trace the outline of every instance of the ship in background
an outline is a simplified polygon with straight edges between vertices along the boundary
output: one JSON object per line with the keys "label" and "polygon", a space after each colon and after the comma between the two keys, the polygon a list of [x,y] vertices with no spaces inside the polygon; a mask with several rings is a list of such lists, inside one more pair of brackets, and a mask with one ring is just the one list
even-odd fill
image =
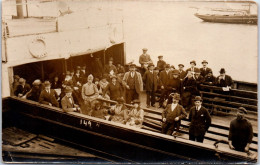
{"label": "ship in background", "polygon": [[[212,11],[225,12],[225,14],[202,14],[196,13],[195,16],[203,20],[204,21],[209,22],[224,23],[243,24],[250,24],[257,25],[258,21],[258,17],[257,14],[251,14],[250,8],[251,6],[250,2],[249,4],[242,6],[248,6],[248,9],[241,10],[229,9],[212,9]],[[228,14],[231,12],[232,12],[232,14]]]}

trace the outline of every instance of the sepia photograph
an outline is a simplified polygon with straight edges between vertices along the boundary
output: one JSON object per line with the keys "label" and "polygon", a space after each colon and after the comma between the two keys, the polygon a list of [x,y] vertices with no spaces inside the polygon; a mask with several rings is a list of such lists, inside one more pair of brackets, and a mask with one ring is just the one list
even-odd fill
{"label": "sepia photograph", "polygon": [[258,4],[251,0],[79,0],[2,0],[2,64],[1,68],[2,98],[2,163],[15,163],[104,164],[138,164],[142,163],[171,164],[223,164],[227,163],[238,164],[250,164],[258,162],[258,23]]}

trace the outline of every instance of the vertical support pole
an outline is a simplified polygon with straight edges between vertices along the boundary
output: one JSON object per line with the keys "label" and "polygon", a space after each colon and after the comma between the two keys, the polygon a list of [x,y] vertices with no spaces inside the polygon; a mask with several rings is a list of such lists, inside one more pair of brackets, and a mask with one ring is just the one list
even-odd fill
{"label": "vertical support pole", "polygon": [[23,13],[23,11],[22,0],[16,0],[16,4],[17,14],[17,18],[19,19],[23,19],[24,18]]}
{"label": "vertical support pole", "polygon": [[44,69],[43,62],[41,62],[41,77],[43,82],[45,78],[44,72]]}
{"label": "vertical support pole", "polygon": [[27,19],[28,17],[28,4],[27,0],[25,1],[26,3],[26,9]]}

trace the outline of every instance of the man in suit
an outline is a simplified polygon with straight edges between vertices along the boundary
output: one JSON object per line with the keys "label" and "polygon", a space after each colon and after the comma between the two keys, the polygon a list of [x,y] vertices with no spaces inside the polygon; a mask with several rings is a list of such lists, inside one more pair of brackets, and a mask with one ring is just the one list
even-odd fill
{"label": "man in suit", "polygon": [[65,89],[65,91],[66,95],[62,98],[61,102],[62,110],[65,112],[80,112],[80,107],[77,105],[75,103],[72,96],[72,91],[73,91],[71,87],[67,86]]}
{"label": "man in suit", "polygon": [[229,145],[230,149],[234,149],[238,151],[247,152],[249,151],[249,147],[252,142],[253,136],[253,131],[252,124],[245,118],[245,114],[247,114],[247,110],[245,108],[241,107],[240,106],[237,110],[237,118],[231,121],[230,126],[228,139],[229,141]]}
{"label": "man in suit", "polygon": [[212,71],[212,69],[207,67],[208,63],[206,60],[203,60],[202,63],[203,67],[201,68],[200,69],[201,76],[205,77],[206,76],[208,75],[209,71]]}
{"label": "man in suit", "polygon": [[86,73],[86,65],[82,65],[84,66],[80,67],[81,71],[80,69],[80,77],[85,78],[87,76]]}
{"label": "man in suit", "polygon": [[186,70],[186,74],[188,74],[189,71],[192,75],[195,75],[195,72],[201,70],[199,68],[195,67],[196,65],[196,61],[192,60],[190,63],[191,67]]}
{"label": "man in suit", "polygon": [[139,95],[143,90],[143,82],[141,74],[139,72],[135,71],[136,66],[135,64],[131,64],[129,70],[129,72],[126,72],[123,78],[122,83],[125,86],[126,90],[126,103],[129,104],[134,100],[137,99],[139,99]]}
{"label": "man in suit", "polygon": [[146,48],[141,49],[143,50],[143,54],[141,56],[140,54],[139,61],[140,65],[141,63],[141,70],[142,76],[148,68],[147,68],[149,64],[153,63],[153,60],[152,62],[151,58],[149,54],[147,54],[148,49]]}
{"label": "man in suit", "polygon": [[206,75],[204,79],[203,84],[210,85],[215,85],[216,79],[215,75],[214,77],[212,71],[209,71],[207,75]]}
{"label": "man in suit", "polygon": [[30,85],[26,83],[26,80],[22,78],[19,78],[18,83],[19,81],[19,84],[14,92],[15,95],[19,97],[21,97],[26,96],[26,95],[31,89]]}
{"label": "man in suit", "polygon": [[151,105],[152,106],[154,107],[155,101],[155,92],[157,89],[157,75],[158,74],[154,73],[154,64],[149,64],[148,69],[145,73],[143,77],[143,82],[145,83],[145,87],[147,96],[146,104],[147,102],[147,107],[148,109]]}
{"label": "man in suit", "polygon": [[190,125],[189,132],[189,140],[195,141],[203,143],[204,137],[205,134],[209,127],[211,123],[211,117],[208,111],[205,107],[202,106],[202,99],[200,96],[196,96],[194,100],[195,104],[195,106],[191,108],[189,116]]}
{"label": "man in suit", "polygon": [[110,76],[118,74],[117,73],[117,69],[115,65],[113,65],[113,60],[114,59],[110,58],[107,65],[105,65],[104,70],[104,74],[109,74]]}
{"label": "man in suit", "polygon": [[159,59],[157,63],[157,67],[158,67],[160,72],[163,71],[166,65],[166,63],[163,59],[163,56],[161,55],[157,57],[159,58],[157,59]]}
{"label": "man in suit", "polygon": [[121,85],[118,81],[117,83],[117,78],[116,76],[112,76],[111,79],[111,83],[108,84],[103,92],[103,96],[105,96],[108,91],[108,94],[110,98],[110,100],[112,100],[116,101],[116,99],[124,97],[123,96],[123,90]]}
{"label": "man in suit", "polygon": [[178,67],[179,67],[180,79],[182,82],[186,76],[187,72],[186,74],[186,71],[184,71],[184,65],[183,64],[179,64]]}
{"label": "man in suit", "polygon": [[179,94],[177,93],[175,93],[172,98],[172,104],[168,104],[165,110],[163,111],[162,116],[162,133],[169,135],[173,135],[172,134],[175,129],[176,131],[175,135],[179,130],[180,124],[181,124],[181,120],[187,117],[187,114],[184,108],[179,104],[178,104],[180,100],[181,99]]}
{"label": "man in suit", "polygon": [[170,65],[168,63],[165,68],[165,70],[161,71],[159,77],[159,85],[161,89],[161,94],[159,104],[160,107],[164,106],[163,105],[164,100],[169,97],[167,87],[172,73],[171,73],[170,69]]}
{"label": "man in suit", "polygon": [[139,61],[140,65],[141,63],[141,67],[145,67],[144,66],[146,63],[147,65],[153,63],[151,59],[149,54],[147,54],[148,49],[146,48],[141,49],[143,50],[143,54],[141,56],[140,54]]}
{"label": "man in suit", "polygon": [[59,107],[59,104],[57,100],[58,99],[58,95],[54,89],[50,89],[51,85],[49,81],[45,81],[44,84],[45,89],[41,91],[41,93],[39,99],[39,103],[48,105],[50,106]]}
{"label": "man in suit", "polygon": [[221,68],[220,73],[221,74],[217,77],[216,84],[217,86],[222,87],[230,87],[230,89],[233,84],[233,81],[231,77],[231,76],[224,74],[226,73],[224,68]]}

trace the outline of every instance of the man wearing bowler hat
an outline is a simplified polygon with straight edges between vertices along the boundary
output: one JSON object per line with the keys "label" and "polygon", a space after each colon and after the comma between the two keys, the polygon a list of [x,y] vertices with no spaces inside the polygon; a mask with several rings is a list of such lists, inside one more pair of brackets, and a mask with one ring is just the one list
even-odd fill
{"label": "man wearing bowler hat", "polygon": [[157,82],[158,80],[157,75],[154,71],[154,66],[153,64],[149,64],[148,69],[145,73],[143,77],[143,82],[145,83],[145,87],[147,96],[147,102],[146,100],[147,106],[148,109],[151,105],[152,106],[154,107],[155,101],[155,92],[157,89]]}
{"label": "man wearing bowler hat", "polygon": [[207,67],[208,63],[206,60],[203,60],[202,63],[203,67],[201,68],[200,69],[201,76],[205,77],[206,76],[208,75],[209,71],[212,71],[212,69]]}
{"label": "man wearing bowler hat", "polygon": [[193,59],[190,63],[191,67],[186,70],[186,73],[190,72],[193,76],[197,70],[198,72],[199,70],[199,68],[195,67],[196,65],[196,61],[194,60]]}
{"label": "man wearing bowler hat", "polygon": [[165,65],[166,67],[166,63],[163,59],[163,56],[162,55],[158,56],[157,68],[158,66],[160,73],[163,69],[164,71]]}
{"label": "man wearing bowler hat", "polygon": [[178,67],[179,67],[180,79],[182,82],[186,76],[187,73],[186,72],[184,69],[184,65],[183,64],[179,64]]}
{"label": "man wearing bowler hat", "polygon": [[51,85],[52,84],[48,81],[45,81],[44,84],[45,89],[41,91],[41,93],[39,97],[39,103],[48,105],[50,106],[59,107],[59,104],[57,100],[58,99],[58,95],[54,89],[50,89]]}
{"label": "man wearing bowler hat", "polygon": [[169,96],[167,87],[169,83],[170,79],[172,75],[170,74],[172,74],[170,70],[170,65],[168,64],[166,64],[165,70],[161,71],[159,77],[159,85],[161,89],[161,95],[160,97],[159,106],[162,107],[164,100]]}
{"label": "man wearing bowler hat", "polygon": [[251,124],[245,117],[246,113],[247,115],[247,111],[245,108],[241,107],[240,106],[237,110],[237,118],[231,121],[229,130],[229,134],[228,138],[229,142],[229,147],[238,151],[247,152],[249,151],[249,147],[251,142],[252,142],[253,136],[253,129]]}
{"label": "man wearing bowler hat", "polygon": [[195,104],[195,106],[191,108],[189,116],[190,125],[189,132],[189,140],[195,141],[203,143],[204,137],[205,134],[209,127],[211,123],[211,117],[208,111],[205,107],[202,106],[202,99],[200,96],[196,96],[194,100]]}
{"label": "man wearing bowler hat", "polygon": [[222,87],[230,87],[230,89],[233,84],[233,81],[231,77],[232,76],[226,75],[226,72],[224,68],[221,68],[220,73],[221,74],[217,77],[216,84],[217,86]]}
{"label": "man wearing bowler hat", "polygon": [[72,96],[72,91],[73,91],[71,87],[69,86],[67,86],[64,91],[65,91],[66,94],[65,95],[62,99],[61,102],[62,110],[65,112],[80,112],[80,107],[77,105],[75,103]]}
{"label": "man wearing bowler hat", "polygon": [[169,135],[171,135],[176,128],[176,132],[180,131],[179,130],[180,124],[181,124],[181,120],[187,117],[187,114],[184,108],[179,104],[178,104],[180,100],[181,99],[179,94],[177,93],[175,93],[172,98],[172,104],[168,104],[165,110],[163,111],[162,116],[162,133]]}
{"label": "man wearing bowler hat", "polygon": [[126,89],[126,103],[129,104],[134,100],[137,99],[139,99],[139,95],[143,90],[143,82],[141,74],[134,69],[136,69],[136,65],[135,64],[131,64],[128,72],[126,72],[123,78],[122,83]]}

